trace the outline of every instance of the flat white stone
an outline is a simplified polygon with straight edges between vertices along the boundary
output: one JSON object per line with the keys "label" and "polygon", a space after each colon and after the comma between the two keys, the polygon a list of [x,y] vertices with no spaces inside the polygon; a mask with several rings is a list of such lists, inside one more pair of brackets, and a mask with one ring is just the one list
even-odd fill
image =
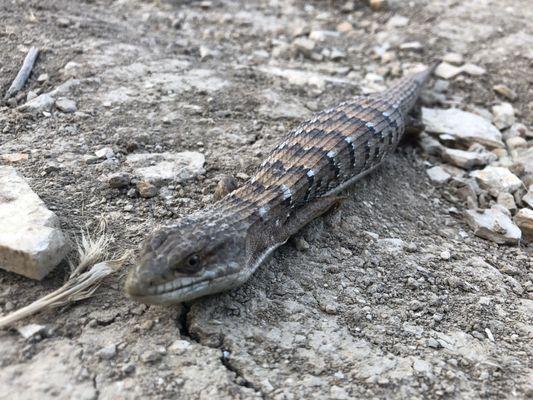
{"label": "flat white stone", "polygon": [[514,217],[514,221],[518,226],[521,230],[525,240],[530,241],[528,242],[533,242],[533,210],[526,208],[522,208]]}
{"label": "flat white stone", "polygon": [[513,125],[515,121],[515,114],[513,106],[510,103],[504,102],[503,103],[496,105],[492,107],[493,121],[494,125],[499,129],[504,129],[509,127]]}
{"label": "flat white stone", "polygon": [[43,201],[33,191],[21,175],[13,167],[0,166],[0,221],[2,221],[0,228],[0,268],[34,279],[40,280],[50,272],[66,256],[68,249],[64,235],[59,228],[59,219],[53,212],[47,209]]}
{"label": "flat white stone", "polygon": [[172,182],[179,183],[193,178],[198,175],[205,173],[204,165],[205,161],[203,153],[186,151],[178,153],[149,153],[131,154],[127,156],[127,163],[133,167],[135,175],[142,179],[155,185],[159,185]]}
{"label": "flat white stone", "polygon": [[436,109],[422,108],[422,119],[427,132],[438,134],[448,134],[454,136],[458,142],[468,145],[475,143],[479,143],[489,148],[503,148],[502,136],[499,130],[487,120],[481,116],[454,108],[444,110],[442,109]]}
{"label": "flat white stone", "polygon": [[485,151],[481,152],[475,151],[467,151],[458,149],[454,149],[444,148],[442,155],[443,159],[449,162],[454,165],[464,169],[470,169],[476,166],[484,166],[492,162],[497,160],[497,156],[490,152]]}
{"label": "flat white stone", "polygon": [[481,188],[487,190],[492,196],[497,197],[501,192],[513,193],[520,187],[523,185],[520,179],[510,171],[508,168],[502,167],[487,166],[482,170],[471,171],[470,175],[477,180]]}
{"label": "flat white stone", "polygon": [[468,223],[474,230],[474,234],[478,236],[492,241],[499,244],[518,244],[521,237],[521,231],[512,221],[508,210],[498,205],[494,205],[491,209],[487,209],[482,211],[472,210],[467,210],[465,213],[465,218]]}
{"label": "flat white stone", "polygon": [[429,168],[426,172],[433,183],[440,184],[438,185],[443,184],[447,182],[451,179],[451,175],[447,172],[441,167],[439,166],[434,166],[436,167]]}

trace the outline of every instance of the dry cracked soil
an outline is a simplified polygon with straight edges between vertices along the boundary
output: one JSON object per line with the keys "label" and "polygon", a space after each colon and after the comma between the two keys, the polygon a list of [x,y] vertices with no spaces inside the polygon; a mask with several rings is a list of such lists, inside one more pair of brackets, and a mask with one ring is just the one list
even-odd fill
{"label": "dry cracked soil", "polygon": [[[51,0],[37,1],[3,0],[0,4],[0,87],[5,93],[30,45],[42,50],[22,96],[47,92],[74,78],[63,94],[75,102],[74,109],[24,113],[14,107],[26,100],[21,96],[0,108],[0,153],[26,153],[29,159],[13,163],[51,210],[56,212],[68,237],[79,238],[81,229],[104,218],[113,237],[112,251],[135,250],[149,232],[210,203],[221,175],[234,175],[241,184],[258,166],[268,150],[295,124],[313,112],[377,86],[386,86],[412,64],[428,64],[451,50],[487,70],[487,74],[451,80],[447,95],[451,104],[489,108],[498,99],[491,86],[504,82],[518,93],[513,105],[523,124],[532,124],[533,8],[528,0],[430,0],[396,1],[375,13],[363,2],[276,0],[231,1]],[[531,246],[500,246],[474,236],[446,196],[446,189],[433,187],[425,174],[426,164],[419,149],[406,143],[377,170],[346,192],[347,199],[339,209],[312,223],[280,250],[242,288],[177,307],[144,306],[127,299],[122,290],[125,274],[135,261],[133,256],[120,272],[108,278],[91,299],[35,316],[24,322],[45,325],[45,330],[26,340],[14,330],[0,331],[0,399],[128,399],[132,398],[181,399],[526,398],[533,395]],[[194,179],[162,186],[156,197],[142,198],[131,188],[108,188],[104,177],[113,172],[131,172],[124,158],[131,153],[198,151],[206,156],[205,172]],[[66,262],[40,283],[0,270],[0,311],[5,314],[59,287],[69,273]],[[109,147],[114,156],[98,160],[94,152]]]}

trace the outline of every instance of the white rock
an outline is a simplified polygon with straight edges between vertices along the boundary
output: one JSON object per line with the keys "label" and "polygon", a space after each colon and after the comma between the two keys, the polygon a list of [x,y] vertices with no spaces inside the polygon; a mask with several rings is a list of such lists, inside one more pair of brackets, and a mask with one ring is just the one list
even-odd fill
{"label": "white rock", "polygon": [[528,146],[527,141],[523,138],[519,136],[515,136],[515,137],[508,138],[506,141],[507,147],[511,150],[517,149],[519,148],[526,149]]}
{"label": "white rock", "polygon": [[32,113],[37,112],[41,112],[45,111],[49,112],[54,104],[55,100],[50,94],[45,93],[36,97],[22,105],[17,108],[18,110]]}
{"label": "white rock", "polygon": [[309,39],[313,40],[314,41],[324,41],[329,38],[335,38],[340,36],[340,32],[335,31],[321,30],[312,30],[309,35]]}
{"label": "white rock", "polygon": [[497,203],[509,210],[512,214],[516,212],[517,208],[513,195],[509,193],[503,192],[497,196]]}
{"label": "white rock", "polygon": [[476,166],[484,166],[498,159],[495,154],[486,151],[482,152],[472,151],[468,151],[457,149],[444,148],[442,155],[443,159],[447,161],[456,166],[460,167],[464,169],[470,169]]}
{"label": "white rock", "polygon": [[483,75],[487,72],[486,71],[485,69],[474,64],[467,63],[461,67],[461,71],[464,72],[469,75],[478,76]]}
{"label": "white rock", "polygon": [[399,15],[393,15],[387,22],[387,26],[392,27],[403,27],[407,26],[409,22],[409,18]]}
{"label": "white rock", "polygon": [[530,185],[528,192],[522,197],[522,201],[529,207],[533,209],[533,184],[531,187]]}
{"label": "white rock", "polygon": [[314,41],[308,38],[302,37],[297,37],[293,42],[293,46],[300,52],[304,55],[306,56],[310,56],[316,46]]}
{"label": "white rock", "polygon": [[499,244],[518,244],[521,237],[521,231],[512,221],[508,210],[498,205],[496,205],[489,209],[481,211],[471,210],[467,210],[465,213],[465,218],[468,223],[474,230],[474,234],[478,236],[492,241]]}
{"label": "white rock", "polygon": [[492,196],[497,197],[499,193],[505,192],[512,193],[522,186],[521,180],[508,169],[503,167],[498,167],[488,166],[481,170],[472,171],[469,175],[476,179],[480,186],[482,188],[488,191]]}
{"label": "white rock", "polygon": [[377,239],[377,245],[386,251],[390,253],[397,253],[402,252],[404,247],[404,243],[401,239],[393,238],[385,238],[381,239]]}
{"label": "white rock", "polygon": [[100,149],[95,151],[95,155],[100,159],[110,159],[114,157],[115,155],[113,149],[110,147],[104,147]]}
{"label": "white rock", "polygon": [[46,329],[46,325],[32,324],[28,324],[20,327],[17,327],[17,330],[25,340],[32,337],[37,334],[42,332]]}
{"label": "white rock", "polygon": [[457,65],[462,64],[464,59],[462,55],[458,53],[455,53],[451,52],[446,54],[442,57],[442,61],[446,62],[450,64],[455,64]]}
{"label": "white rock", "polygon": [[70,99],[62,97],[56,100],[55,105],[57,109],[65,113],[72,113],[76,111],[77,110],[76,103],[76,102]]}
{"label": "white rock", "polygon": [[522,164],[524,168],[524,174],[533,174],[533,147],[531,147],[526,150],[527,149],[519,149],[513,157],[514,161]]}
{"label": "white rock", "polygon": [[525,240],[530,241],[528,242],[533,242],[533,210],[526,208],[522,208],[514,217],[514,221],[518,226],[521,230]]}
{"label": "white rock", "polygon": [[174,354],[176,354],[180,355],[184,353],[191,347],[191,343],[189,341],[183,340],[176,340],[169,346],[168,351]]}
{"label": "white rock", "polygon": [[451,175],[446,172],[443,168],[439,166],[435,166],[427,170],[426,171],[431,181],[439,185],[443,184],[447,182],[451,179]]}
{"label": "white rock", "polygon": [[202,153],[185,151],[180,153],[149,153],[131,154],[127,156],[127,161],[134,169],[134,173],[140,178],[153,184],[158,185],[172,182],[173,181],[177,183],[193,178],[198,175],[205,173],[204,165],[205,161],[205,157]]}
{"label": "white rock", "polygon": [[462,72],[462,68],[461,67],[457,67],[446,62],[441,62],[435,70],[434,73],[437,76],[444,79],[450,79],[458,75]]}
{"label": "white rock", "polygon": [[503,129],[511,126],[515,122],[514,107],[509,103],[505,102],[500,104],[499,104],[492,107],[493,118],[493,122],[498,129]]}
{"label": "white rock", "polygon": [[33,191],[21,175],[12,167],[0,166],[0,218],[2,228],[0,230],[0,268],[34,279],[41,279],[49,273],[66,255],[68,250],[65,237],[59,227],[59,219],[52,211],[48,210],[43,202]]}
{"label": "white rock", "polygon": [[439,134],[448,134],[454,136],[458,142],[468,145],[475,143],[479,143],[489,148],[503,148],[502,136],[499,130],[487,120],[478,115],[453,108],[445,110],[437,109],[422,108],[422,119],[427,132]]}

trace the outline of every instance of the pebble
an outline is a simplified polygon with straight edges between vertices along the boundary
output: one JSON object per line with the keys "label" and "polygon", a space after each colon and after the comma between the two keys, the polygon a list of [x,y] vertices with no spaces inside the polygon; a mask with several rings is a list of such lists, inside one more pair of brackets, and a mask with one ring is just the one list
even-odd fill
{"label": "pebble", "polygon": [[171,182],[180,183],[205,173],[204,165],[205,161],[205,157],[202,153],[186,151],[179,153],[144,153],[130,154],[126,157],[126,161],[130,166],[134,168],[134,174],[141,179],[156,185],[163,185]]}
{"label": "pebble", "polygon": [[346,22],[339,23],[336,28],[338,32],[345,33],[349,32],[353,30],[353,27],[351,23],[344,21]]}
{"label": "pebble", "polygon": [[435,76],[448,80],[458,75],[462,72],[462,68],[461,67],[457,67],[453,65],[446,62],[441,62],[435,70],[434,72]]}
{"label": "pebble", "polygon": [[497,203],[509,210],[513,215],[517,210],[517,207],[515,202],[514,197],[512,194],[504,192],[498,194],[497,199]]}
{"label": "pebble", "polygon": [[533,137],[533,133],[529,131],[525,125],[521,123],[514,123],[509,129],[505,131],[504,136],[507,139],[513,137],[519,137],[526,138]]}
{"label": "pebble", "polygon": [[47,111],[49,112],[54,104],[55,100],[49,93],[45,93],[36,97],[22,105],[17,108],[19,110],[24,112],[35,113]]}
{"label": "pebble", "polygon": [[60,228],[60,222],[56,214],[50,211],[15,168],[7,166],[0,166],[0,199],[9,199],[9,201],[0,201],[0,219],[2,227],[0,231],[0,268],[34,279],[40,280],[56,267],[67,254],[68,248],[65,236]]}
{"label": "pebble", "polygon": [[505,192],[512,193],[522,186],[522,181],[507,168],[503,167],[486,166],[483,170],[478,170],[470,172],[470,176],[476,179],[482,189],[487,190],[493,197],[497,197],[499,193]]}
{"label": "pebble", "polygon": [[436,184],[441,185],[446,183],[451,179],[451,175],[445,171],[442,167],[438,166],[436,166],[426,170],[426,171],[431,181]]}
{"label": "pebble", "polygon": [[29,159],[29,155],[25,153],[7,153],[5,154],[1,154],[0,157],[1,160],[8,163],[16,163],[24,161],[26,161]]}
{"label": "pebble", "polygon": [[99,159],[112,159],[115,155],[113,149],[110,147],[104,147],[95,151],[95,156]]}
{"label": "pebble", "polygon": [[529,186],[529,189],[527,193],[522,198],[522,202],[526,204],[529,207],[533,209],[533,186]]}
{"label": "pebble", "polygon": [[488,120],[478,115],[460,110],[455,108],[445,109],[433,109],[422,107],[422,121],[427,132],[438,134],[447,134],[453,136],[459,144],[470,145],[474,143],[479,143],[490,149],[497,148],[505,148],[500,131]]}
{"label": "pebble", "polygon": [[59,27],[65,28],[69,26],[70,26],[71,22],[69,19],[63,17],[59,17],[56,22]]}
{"label": "pebble", "polygon": [[391,17],[387,22],[387,26],[390,27],[396,28],[400,27],[404,27],[408,25],[409,23],[409,18],[406,17],[401,15],[396,14]]}
{"label": "pebble", "polygon": [[423,45],[419,42],[417,41],[414,41],[410,42],[405,42],[401,44],[400,44],[399,48],[402,50],[417,51],[419,51],[423,49]]}
{"label": "pebble", "polygon": [[499,244],[518,244],[521,237],[521,232],[518,226],[513,223],[510,212],[506,209],[498,205],[494,205],[492,208],[481,211],[475,210],[469,210],[465,211],[465,218],[467,222],[474,230],[475,235],[492,241]]}
{"label": "pebble", "polygon": [[236,189],[237,189],[238,185],[236,179],[232,176],[224,175],[219,181],[215,190],[213,198],[215,201],[220,199]]}
{"label": "pebble", "polygon": [[183,354],[191,347],[191,343],[189,341],[183,340],[176,340],[169,346],[168,351],[171,353],[179,355]]}
{"label": "pebble", "polygon": [[464,59],[462,55],[458,53],[450,52],[448,53],[447,53],[442,57],[442,61],[446,62],[446,63],[458,65],[462,64],[464,61]]}
{"label": "pebble", "polygon": [[47,73],[43,73],[41,74],[37,77],[37,81],[41,83],[44,82],[45,82],[49,80],[49,75]]}
{"label": "pebble", "polygon": [[[45,325],[35,324],[28,324],[16,328],[19,333],[24,339],[28,339],[38,334],[42,333],[46,330],[46,326]],[[5,310],[8,311],[10,310]]]}
{"label": "pebble", "polygon": [[142,353],[140,357],[141,361],[146,364],[150,364],[154,363],[158,361],[162,358],[162,354],[160,352],[154,351],[147,351],[143,353]]}
{"label": "pebble", "polygon": [[492,107],[493,121],[494,125],[499,129],[504,129],[509,127],[513,125],[515,121],[514,107],[509,103],[505,102],[499,104]]}
{"label": "pebble", "polygon": [[469,75],[476,76],[484,75],[487,71],[483,68],[474,64],[468,63],[466,64],[465,64],[461,67],[461,71],[464,72]]}
{"label": "pebble", "polygon": [[450,260],[451,257],[451,253],[447,250],[445,250],[440,253],[440,258],[444,260]]}
{"label": "pebble", "polygon": [[142,180],[144,181],[139,181],[136,185],[138,191],[140,196],[144,198],[150,198],[155,197],[158,193],[158,188],[154,185],[147,181]]}
{"label": "pebble", "polygon": [[307,57],[310,57],[316,45],[314,41],[308,38],[302,37],[298,37],[293,41],[293,45],[297,51],[298,51],[302,54]]}
{"label": "pebble", "polygon": [[443,159],[449,162],[454,165],[467,170],[472,168],[476,166],[484,166],[492,162],[497,160],[497,156],[490,152],[486,151],[482,152],[461,150],[457,149],[453,149],[445,148],[442,154]]}
{"label": "pebble", "polygon": [[395,238],[386,238],[382,239],[378,239],[377,241],[377,245],[384,250],[390,253],[398,253],[402,252],[404,247],[404,243],[403,240]]}
{"label": "pebble", "polygon": [[506,140],[507,147],[511,150],[520,149],[518,148],[525,149],[529,146],[528,145],[527,140],[522,137],[518,136],[514,136]]}
{"label": "pebble", "polygon": [[72,100],[67,98],[62,97],[58,99],[57,99],[55,103],[55,107],[59,110],[65,113],[72,113],[76,111],[77,111],[76,102]]}
{"label": "pebble", "polygon": [[533,242],[533,210],[526,208],[522,208],[524,209],[519,210],[517,214],[515,215],[513,219],[516,224],[522,232],[524,239],[529,242]]}
{"label": "pebble", "polygon": [[131,181],[131,175],[127,173],[122,172],[119,172],[108,175],[106,178],[107,184],[112,188],[121,188],[129,186]]}
{"label": "pebble", "polygon": [[114,358],[117,353],[117,349],[115,344],[111,344],[100,349],[96,354],[100,359],[107,360]]}
{"label": "pebble", "polygon": [[516,92],[507,86],[503,84],[498,84],[493,86],[493,90],[498,94],[512,101],[516,100],[518,96]]}

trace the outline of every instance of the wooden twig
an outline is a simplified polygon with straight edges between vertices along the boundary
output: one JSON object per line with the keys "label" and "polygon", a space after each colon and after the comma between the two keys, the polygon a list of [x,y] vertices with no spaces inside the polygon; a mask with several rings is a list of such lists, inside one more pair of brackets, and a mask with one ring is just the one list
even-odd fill
{"label": "wooden twig", "polygon": [[13,82],[7,91],[4,97],[4,101],[8,99],[20,91],[26,82],[32,70],[39,53],[39,50],[35,47],[31,47],[26,56],[23,63],[21,68],[18,73]]}

